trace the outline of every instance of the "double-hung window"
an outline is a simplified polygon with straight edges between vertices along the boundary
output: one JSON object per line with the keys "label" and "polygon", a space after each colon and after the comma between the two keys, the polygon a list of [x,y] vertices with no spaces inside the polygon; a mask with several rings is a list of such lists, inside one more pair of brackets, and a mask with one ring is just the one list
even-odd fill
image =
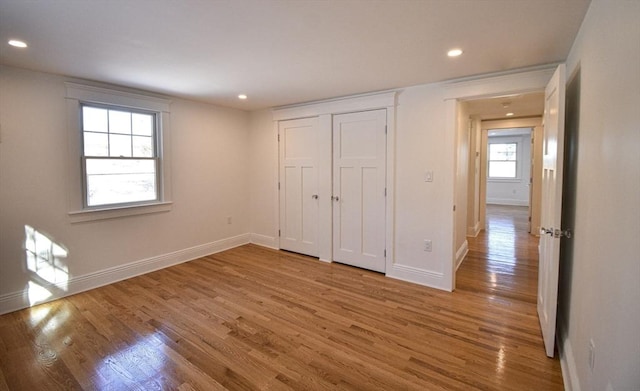
{"label": "double-hung window", "polygon": [[68,82],[66,86],[67,113],[69,122],[69,214],[72,222],[77,222],[167,211],[171,209],[170,164],[170,101],[163,98],[131,92],[84,85]]}
{"label": "double-hung window", "polygon": [[158,113],[111,106],[88,104],[81,104],[83,154],[82,158],[84,203],[87,208],[155,202],[160,201],[160,191],[158,141]]}
{"label": "double-hung window", "polygon": [[489,179],[513,179],[517,178],[517,142],[510,142],[508,143],[489,143]]}

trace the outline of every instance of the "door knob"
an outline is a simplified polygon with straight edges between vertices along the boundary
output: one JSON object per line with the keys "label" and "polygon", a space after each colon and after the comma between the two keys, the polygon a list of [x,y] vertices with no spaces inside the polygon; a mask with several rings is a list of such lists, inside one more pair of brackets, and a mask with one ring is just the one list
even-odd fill
{"label": "door knob", "polygon": [[558,229],[555,229],[554,233],[554,237],[557,238],[566,237],[564,238],[570,239],[572,235],[571,234],[571,230],[569,229],[562,230]]}
{"label": "door knob", "polygon": [[320,197],[316,194],[315,194],[313,195],[312,196],[313,199],[317,199]]}
{"label": "door knob", "polygon": [[551,227],[551,229],[546,229],[543,227],[540,228],[540,233],[544,235],[544,234],[548,234],[548,235],[552,236],[554,235],[554,231]]}
{"label": "door knob", "polygon": [[337,196],[332,196],[332,198],[331,196],[332,200],[339,201],[339,197]]}

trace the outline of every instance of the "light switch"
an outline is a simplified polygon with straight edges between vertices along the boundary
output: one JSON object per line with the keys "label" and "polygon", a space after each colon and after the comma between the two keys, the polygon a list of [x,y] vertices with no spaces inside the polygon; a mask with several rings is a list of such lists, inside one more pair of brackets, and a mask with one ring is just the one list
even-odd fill
{"label": "light switch", "polygon": [[425,172],[425,182],[433,182],[433,171],[429,170]]}

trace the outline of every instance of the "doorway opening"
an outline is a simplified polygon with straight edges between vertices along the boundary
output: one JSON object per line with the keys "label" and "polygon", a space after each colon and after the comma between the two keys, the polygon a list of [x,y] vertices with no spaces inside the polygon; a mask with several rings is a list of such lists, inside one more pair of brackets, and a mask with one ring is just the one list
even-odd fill
{"label": "doorway opening", "polygon": [[[537,195],[533,186],[533,175],[532,168],[534,161],[532,153],[534,149],[533,128],[507,128],[505,129],[487,129],[486,143],[482,144],[485,169],[481,174],[480,179],[484,184],[485,194],[485,212],[490,205],[519,207],[521,208],[502,208],[503,211],[513,210],[516,215],[524,210],[526,217],[526,232],[531,232],[532,213],[538,211],[532,204],[532,199]],[[486,221],[485,229],[490,222]]]}
{"label": "doorway opening", "polygon": [[540,213],[540,184],[542,161],[542,117],[544,110],[544,92],[531,93],[459,102],[461,112],[468,117],[469,124],[466,193],[466,237],[469,253],[468,259],[475,263],[474,272],[465,275],[474,275],[480,280],[488,280],[488,289],[500,289],[526,297],[528,301],[535,301],[536,284],[523,283],[518,275],[530,272],[532,268],[537,270],[537,249]]}

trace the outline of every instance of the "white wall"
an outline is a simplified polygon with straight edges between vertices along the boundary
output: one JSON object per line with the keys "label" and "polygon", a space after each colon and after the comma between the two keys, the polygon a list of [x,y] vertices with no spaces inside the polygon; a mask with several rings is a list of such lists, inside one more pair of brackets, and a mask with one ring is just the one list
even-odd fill
{"label": "white wall", "polygon": [[[453,209],[454,191],[456,180],[456,148],[455,139],[459,117],[456,109],[457,97],[481,97],[503,93],[543,89],[551,74],[549,69],[535,71],[471,81],[413,86],[398,91],[395,125],[395,182],[388,192],[393,192],[395,214],[387,217],[393,221],[393,253],[389,254],[392,261],[392,268],[387,270],[388,275],[447,290],[453,289],[453,270],[457,248],[453,236],[455,220]],[[269,211],[277,208],[277,142],[274,124],[265,111],[251,115],[251,193],[252,236],[277,247],[278,213]],[[463,242],[466,233],[467,195],[465,189],[460,198],[462,223],[460,231]],[[465,188],[467,183],[467,161],[465,157],[459,178]],[[424,239],[432,240],[433,252],[424,252]],[[433,182],[424,182],[426,170],[433,171]],[[464,135],[465,142],[468,149],[468,138]]]}
{"label": "white wall", "polygon": [[[640,23],[640,1],[604,1],[594,0],[591,5],[567,61],[568,81],[579,67],[581,76],[578,148],[576,214],[573,258],[562,262],[571,262],[570,273],[560,285],[561,297],[569,301],[560,305],[559,319],[563,369],[567,372],[565,382],[570,381],[574,390],[638,390],[640,386],[640,132]],[[590,339],[595,344],[595,365],[592,373],[588,365]]]}
{"label": "white wall", "polygon": [[468,165],[467,204],[467,236],[476,237],[481,230],[480,219],[480,171],[481,125],[482,121],[478,118],[471,118],[472,126],[470,130],[469,157]]}
{"label": "white wall", "polygon": [[[456,120],[455,108],[449,112],[445,103],[443,86],[435,84],[406,88],[399,95],[397,113],[396,144],[396,177],[395,256],[394,263],[412,268],[416,276],[425,276],[421,282],[444,289],[452,289],[451,280],[451,269],[454,256],[454,219],[453,208],[455,173],[454,169],[455,157],[455,130],[446,132],[447,119]],[[433,252],[426,252],[422,249],[424,239],[432,240]],[[433,171],[433,182],[424,182],[426,170]]]}
{"label": "white wall", "polygon": [[[249,115],[244,112],[178,99],[171,104],[173,209],[169,212],[98,221],[70,224],[67,212],[67,124],[64,77],[0,66],[0,313],[29,304],[25,289],[32,278],[25,266],[25,225],[29,225],[68,249],[68,257],[64,260],[69,270],[70,283],[69,292],[81,290],[210,253],[248,241],[249,224],[248,139]],[[232,224],[227,224],[227,217],[232,217]]]}
{"label": "white wall", "polygon": [[468,107],[468,103],[464,102],[460,102],[457,107],[456,154],[456,159],[455,202],[455,240],[454,245],[456,261],[456,269],[461,263],[468,251],[467,233],[468,201],[469,196],[468,191],[469,167],[470,139],[471,139],[470,126],[472,122],[469,115]]}
{"label": "white wall", "polygon": [[278,174],[278,153],[277,130],[273,123],[271,110],[264,110],[250,113],[249,129],[250,137],[249,172],[250,190],[250,230],[252,234],[252,242],[277,249],[279,245],[278,236],[278,213],[279,209],[277,188]]}
{"label": "white wall", "polygon": [[[408,88],[400,92],[396,109],[395,136],[395,185],[387,191],[394,192],[396,214],[392,216],[394,233],[393,254],[389,254],[393,259],[394,271],[386,270],[392,276],[446,289],[451,289],[450,274],[453,246],[453,217],[451,203],[453,196],[453,184],[454,134],[443,132],[446,117],[441,114],[445,109],[441,86],[429,85]],[[267,212],[268,208],[277,208],[277,190],[274,186],[277,176],[277,142],[274,124],[268,114],[263,112],[251,114],[252,156],[259,157],[251,160],[252,194],[251,210],[252,220],[252,237],[262,238],[267,242],[277,234],[278,226],[277,213]],[[423,250],[423,239],[433,240],[433,252],[427,252]],[[426,169],[434,172],[434,181],[428,183],[424,181]],[[443,277],[448,271],[449,277]]]}
{"label": "white wall", "polygon": [[[66,131],[64,78],[2,66],[0,97],[2,136],[0,159],[1,276],[0,307],[23,306],[27,299],[23,291],[29,278],[24,266],[24,225],[30,225],[69,249],[68,263],[73,291],[86,289],[251,241],[277,248],[277,142],[275,128],[269,111],[249,113],[176,99],[172,105],[171,120],[173,147],[173,210],[169,212],[110,220],[71,224],[67,215],[66,163]],[[454,288],[453,270],[456,255],[453,206],[456,171],[456,98],[539,89],[551,74],[547,69],[519,74],[499,76],[481,80],[415,86],[399,91],[395,117],[390,128],[394,135],[394,179],[389,190],[396,211],[388,216],[392,225],[389,275],[446,290]],[[424,252],[424,239],[432,240],[433,252]],[[424,182],[426,170],[433,171],[433,182]],[[31,107],[38,108],[37,115],[30,112]],[[231,216],[234,224],[225,223]]]}
{"label": "white wall", "polygon": [[514,142],[518,144],[517,157],[517,179],[509,180],[487,178],[487,189],[486,200],[487,204],[529,206],[529,185],[531,166],[531,139],[530,135],[521,135],[519,136],[488,136],[488,143],[512,143]]}

